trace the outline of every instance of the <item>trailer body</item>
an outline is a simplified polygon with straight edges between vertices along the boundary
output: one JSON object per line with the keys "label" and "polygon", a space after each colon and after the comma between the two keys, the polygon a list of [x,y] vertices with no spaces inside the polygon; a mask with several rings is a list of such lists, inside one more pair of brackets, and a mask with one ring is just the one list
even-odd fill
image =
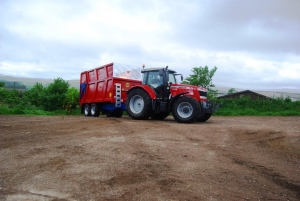
{"label": "trailer body", "polygon": [[125,106],[125,102],[127,97],[127,91],[132,87],[142,85],[142,81],[138,79],[140,72],[140,68],[126,67],[120,67],[120,64],[111,63],[106,65],[102,66],[86,71],[82,72],[80,76],[80,105],[82,109],[82,112],[84,112],[84,105],[89,105],[96,104],[98,110],[104,114],[112,115],[109,113],[121,109],[126,110]]}

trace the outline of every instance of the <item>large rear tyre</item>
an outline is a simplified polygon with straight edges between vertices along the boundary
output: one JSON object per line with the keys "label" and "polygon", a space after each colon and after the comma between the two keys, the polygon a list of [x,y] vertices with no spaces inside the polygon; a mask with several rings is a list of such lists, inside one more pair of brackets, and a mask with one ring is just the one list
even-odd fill
{"label": "large rear tyre", "polygon": [[204,122],[208,120],[211,116],[213,114],[209,113],[205,113],[205,114],[199,117],[197,121],[200,122]]}
{"label": "large rear tyre", "polygon": [[151,115],[151,119],[156,120],[162,120],[166,118],[169,114],[169,112],[161,112],[159,113],[154,113]]}
{"label": "large rear tyre", "polygon": [[90,108],[90,112],[91,116],[95,117],[99,117],[100,113],[100,109],[98,105],[96,104],[91,104]]}
{"label": "large rear tyre", "polygon": [[91,116],[90,109],[90,105],[89,104],[85,104],[84,107],[84,116]]}
{"label": "large rear tyre", "polygon": [[133,119],[138,120],[142,120],[147,119],[151,116],[152,112],[151,103],[151,99],[148,93],[142,89],[137,88],[139,89],[134,89],[131,91],[129,93],[127,97],[126,104],[127,112],[129,116]]}
{"label": "large rear tyre", "polygon": [[173,107],[172,112],[174,119],[180,123],[192,123],[196,121],[199,117],[201,113],[201,107],[199,103],[194,98],[186,96],[182,96],[176,101]]}

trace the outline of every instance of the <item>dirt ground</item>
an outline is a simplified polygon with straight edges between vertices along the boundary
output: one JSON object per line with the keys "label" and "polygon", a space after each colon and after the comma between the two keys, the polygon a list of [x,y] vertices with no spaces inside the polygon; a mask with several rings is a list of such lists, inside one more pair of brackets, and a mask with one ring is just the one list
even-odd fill
{"label": "dirt ground", "polygon": [[163,121],[138,121],[125,117],[119,118],[72,116],[57,117],[39,116],[2,116],[0,118],[0,200],[39,200],[52,201],[75,200],[300,200],[300,117],[213,117],[205,123],[179,124],[171,116]]}

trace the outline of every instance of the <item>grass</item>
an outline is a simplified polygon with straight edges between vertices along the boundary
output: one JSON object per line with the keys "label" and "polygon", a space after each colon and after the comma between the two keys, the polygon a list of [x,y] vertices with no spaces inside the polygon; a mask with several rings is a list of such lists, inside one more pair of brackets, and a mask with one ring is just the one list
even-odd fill
{"label": "grass", "polygon": [[11,114],[24,115],[37,115],[48,116],[67,115],[81,115],[80,108],[77,108],[69,113],[64,110],[46,111],[41,108],[33,107],[26,108],[18,107],[13,107],[11,108],[6,105],[0,105],[0,115],[7,115]]}
{"label": "grass", "polygon": [[[238,99],[222,99],[222,106],[213,114],[216,116],[300,116],[300,101],[293,102],[288,99],[284,99],[280,98],[278,99],[274,99],[260,100],[262,99],[253,100],[248,97],[242,97]],[[69,113],[65,110],[46,111],[42,108],[31,106],[20,106],[8,107],[10,105],[0,104],[0,115],[12,114],[25,115],[48,115],[52,116],[59,115],[82,115],[79,107]],[[123,113],[126,115],[126,112]]]}

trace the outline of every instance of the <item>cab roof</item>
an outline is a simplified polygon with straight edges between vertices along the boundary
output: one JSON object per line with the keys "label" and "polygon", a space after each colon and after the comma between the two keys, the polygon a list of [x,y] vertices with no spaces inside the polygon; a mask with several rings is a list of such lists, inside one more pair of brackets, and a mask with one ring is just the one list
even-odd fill
{"label": "cab roof", "polygon": [[[157,67],[153,68],[145,68],[141,70],[142,73],[152,71],[158,71],[165,68],[166,67]],[[171,69],[168,69],[169,72],[175,73],[177,72]]]}

